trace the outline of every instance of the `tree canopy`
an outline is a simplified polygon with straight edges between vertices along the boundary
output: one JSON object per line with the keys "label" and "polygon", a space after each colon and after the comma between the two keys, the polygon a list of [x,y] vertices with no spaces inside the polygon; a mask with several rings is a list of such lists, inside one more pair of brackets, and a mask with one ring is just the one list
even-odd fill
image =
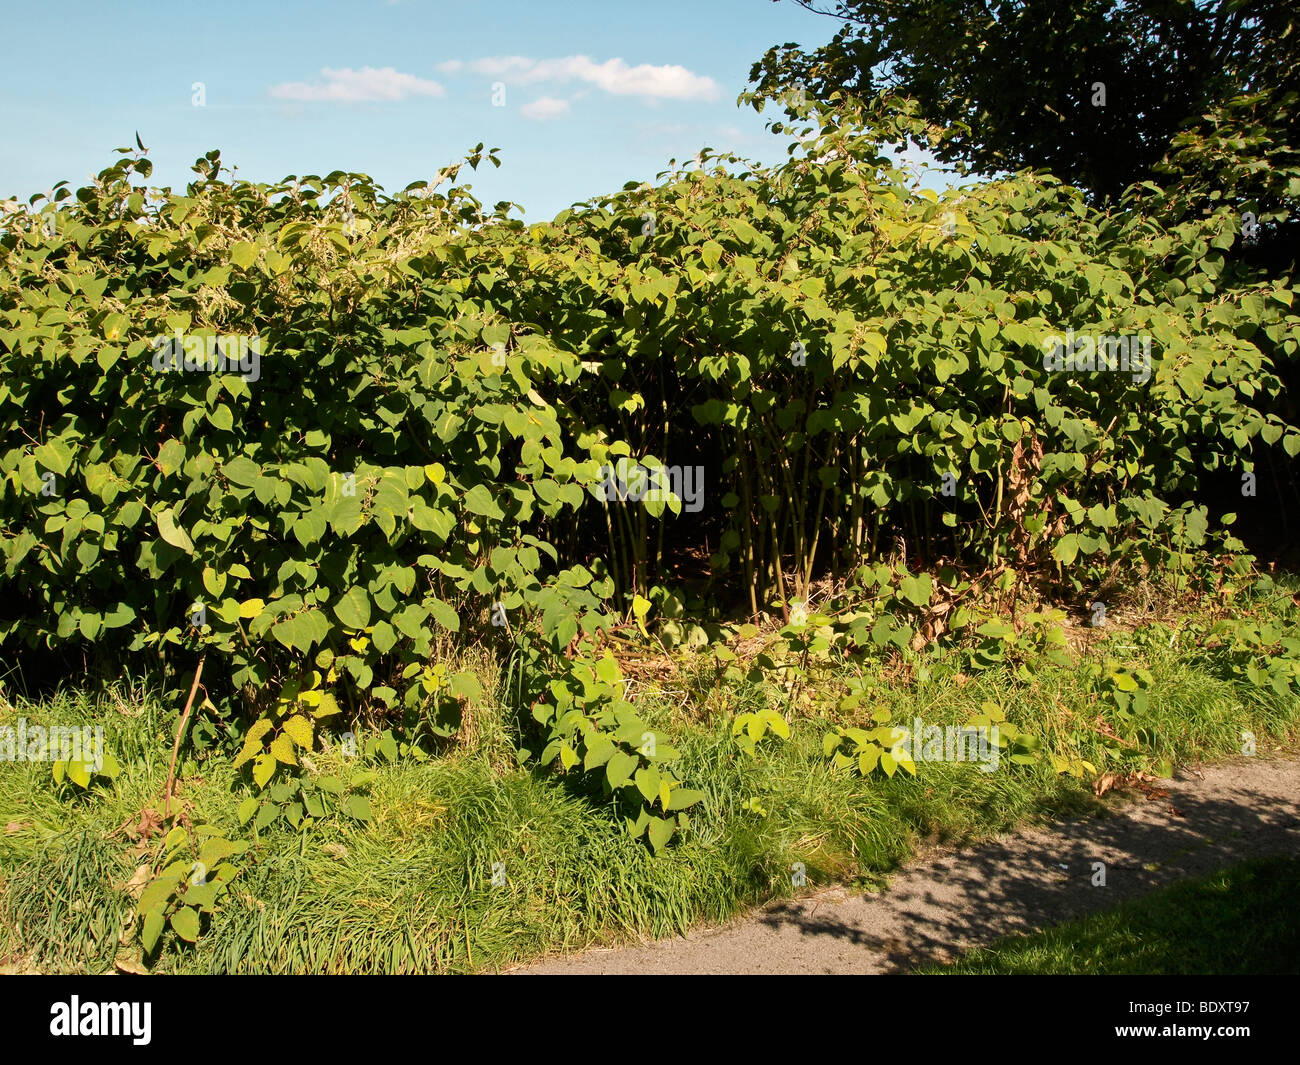
{"label": "tree canopy", "polygon": [[762,94],[802,84],[810,95],[823,99],[838,89],[860,97],[886,92],[914,98],[925,118],[947,129],[936,153],[942,161],[986,173],[1042,168],[1100,199],[1115,197],[1131,184],[1154,177],[1174,138],[1229,102],[1262,94],[1266,105],[1251,116],[1256,128],[1263,117],[1268,140],[1295,144],[1296,111],[1288,95],[1300,92],[1300,67],[1294,7],[1290,0],[1084,0],[1069,4],[1041,0],[793,0],[808,9],[843,21],[830,43],[805,51],[793,42],[771,48],[752,68],[751,79]]}

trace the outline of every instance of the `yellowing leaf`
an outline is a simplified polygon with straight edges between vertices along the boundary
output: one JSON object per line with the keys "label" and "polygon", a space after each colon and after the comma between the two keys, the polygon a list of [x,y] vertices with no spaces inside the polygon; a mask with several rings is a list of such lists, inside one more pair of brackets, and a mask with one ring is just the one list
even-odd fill
{"label": "yellowing leaf", "polygon": [[633,611],[637,624],[643,635],[648,635],[647,631],[644,624],[644,619],[652,605],[650,601],[638,594],[634,596],[633,605]]}
{"label": "yellowing leaf", "polygon": [[337,714],[341,712],[337,702],[334,696],[328,693],[322,693],[319,705],[309,711],[312,717],[317,718],[325,717]]}
{"label": "yellowing leaf", "polygon": [[259,743],[262,739],[272,728],[272,722],[267,718],[261,718],[255,722],[250,726],[246,735],[246,743]]}
{"label": "yellowing leaf", "polygon": [[310,750],[313,744],[314,730],[312,723],[304,716],[300,714],[296,714],[284,722],[282,726],[283,733],[288,735],[297,746]]}
{"label": "yellowing leaf", "polygon": [[264,787],[269,781],[275,772],[276,760],[272,755],[263,753],[254,758],[253,771],[253,778],[258,787]]}
{"label": "yellowing leaf", "polygon": [[270,746],[270,752],[276,760],[291,765],[297,765],[296,756],[291,738],[286,734],[282,733],[273,740]]}

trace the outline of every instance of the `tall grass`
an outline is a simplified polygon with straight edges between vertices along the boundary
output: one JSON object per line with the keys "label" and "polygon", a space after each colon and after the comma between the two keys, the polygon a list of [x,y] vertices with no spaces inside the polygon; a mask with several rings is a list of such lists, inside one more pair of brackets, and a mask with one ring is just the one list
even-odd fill
{"label": "tall grass", "polygon": [[[683,837],[658,858],[628,836],[618,811],[582,777],[517,765],[511,740],[517,723],[492,698],[470,708],[462,742],[437,759],[376,764],[370,824],[326,820],[301,833],[274,825],[256,838],[245,870],[196,947],[165,947],[156,969],[173,972],[460,972],[499,969],[549,953],[680,933],[699,923],[721,921],[752,905],[832,881],[873,884],[927,843],[974,841],[1044,817],[1086,813],[1102,806],[1085,781],[1057,774],[1045,763],[984,773],[968,763],[923,763],[917,780],[832,772],[822,750],[822,733],[848,716],[794,716],[790,740],[764,738],[752,759],[731,740],[730,714],[700,712],[710,675],[687,664],[671,685],[642,684],[637,709],[682,752],[675,775],[706,794]],[[83,792],[55,785],[48,764],[0,763],[0,956],[47,971],[106,971],[118,956],[138,957],[124,885],[138,868],[157,858],[158,837],[136,844],[128,830],[147,808],[160,809],[176,712],[140,690],[96,695],[67,691],[41,702],[3,701],[0,725],[21,716],[46,724],[100,723],[123,770],[115,782]],[[1155,679],[1143,724],[1154,737],[1148,756],[1182,762],[1236,754],[1246,728],[1258,736],[1261,754],[1293,737],[1300,712],[1295,700],[1253,690],[1216,672],[1206,655],[1189,646],[1115,633],[1087,653],[1088,661],[1119,657],[1150,669]],[[1029,682],[1003,670],[968,676],[958,652],[934,652],[907,678],[868,664],[854,669],[877,672],[872,706],[888,705],[899,722],[960,723],[988,699],[1000,703],[1010,721],[1043,737],[1048,747],[1103,764],[1102,736],[1079,725],[1105,713],[1082,669],[1037,662]],[[182,810],[191,824],[233,825],[248,787],[221,750],[187,752],[179,770]],[[729,692],[737,706],[781,705],[781,691],[752,686]],[[338,751],[313,754],[317,772],[338,770]],[[796,886],[791,870],[799,862],[809,886]],[[506,880],[493,886],[494,863]]]}

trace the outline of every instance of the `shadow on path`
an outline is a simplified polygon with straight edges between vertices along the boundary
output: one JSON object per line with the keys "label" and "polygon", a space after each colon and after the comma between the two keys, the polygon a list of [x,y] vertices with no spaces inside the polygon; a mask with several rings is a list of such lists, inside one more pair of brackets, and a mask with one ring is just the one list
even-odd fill
{"label": "shadow on path", "polygon": [[[1168,798],[1144,799],[1116,808],[1114,816],[1062,823],[937,856],[901,870],[882,893],[872,895],[835,889],[807,898],[775,904],[721,928],[695,931],[686,937],[550,960],[519,971],[527,973],[891,973],[950,958],[974,946],[983,946],[1010,934],[1029,932],[1104,910],[1168,884],[1253,858],[1300,852],[1300,762],[1240,759],[1186,772],[1167,784]],[[1101,877],[1095,862],[1104,865],[1104,887],[1093,882]]]}

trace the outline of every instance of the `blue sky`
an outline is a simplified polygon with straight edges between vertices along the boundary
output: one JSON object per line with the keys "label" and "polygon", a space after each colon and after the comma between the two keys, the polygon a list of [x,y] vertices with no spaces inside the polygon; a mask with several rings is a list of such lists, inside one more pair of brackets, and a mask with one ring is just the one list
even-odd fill
{"label": "blue sky", "polygon": [[[650,180],[671,158],[690,159],[702,145],[772,162],[785,158],[783,143],[764,131],[764,117],[734,105],[752,64],[769,46],[794,40],[808,47],[827,41],[838,25],[787,2],[758,0],[328,0],[323,2],[70,2],[8,6],[3,19],[9,44],[0,73],[0,197],[27,197],[64,178],[78,187],[139,133],[156,167],[151,183],[181,187],[191,179],[194,159],[215,147],[250,180],[274,181],[292,173],[366,172],[391,191],[431,176],[479,142],[501,148],[502,168],[463,172],[483,201],[516,200],[532,221],[551,216],[574,201],[616,190],[629,180]],[[495,83],[504,84],[504,107],[492,103]],[[203,106],[194,106],[195,82],[202,82]]]}

